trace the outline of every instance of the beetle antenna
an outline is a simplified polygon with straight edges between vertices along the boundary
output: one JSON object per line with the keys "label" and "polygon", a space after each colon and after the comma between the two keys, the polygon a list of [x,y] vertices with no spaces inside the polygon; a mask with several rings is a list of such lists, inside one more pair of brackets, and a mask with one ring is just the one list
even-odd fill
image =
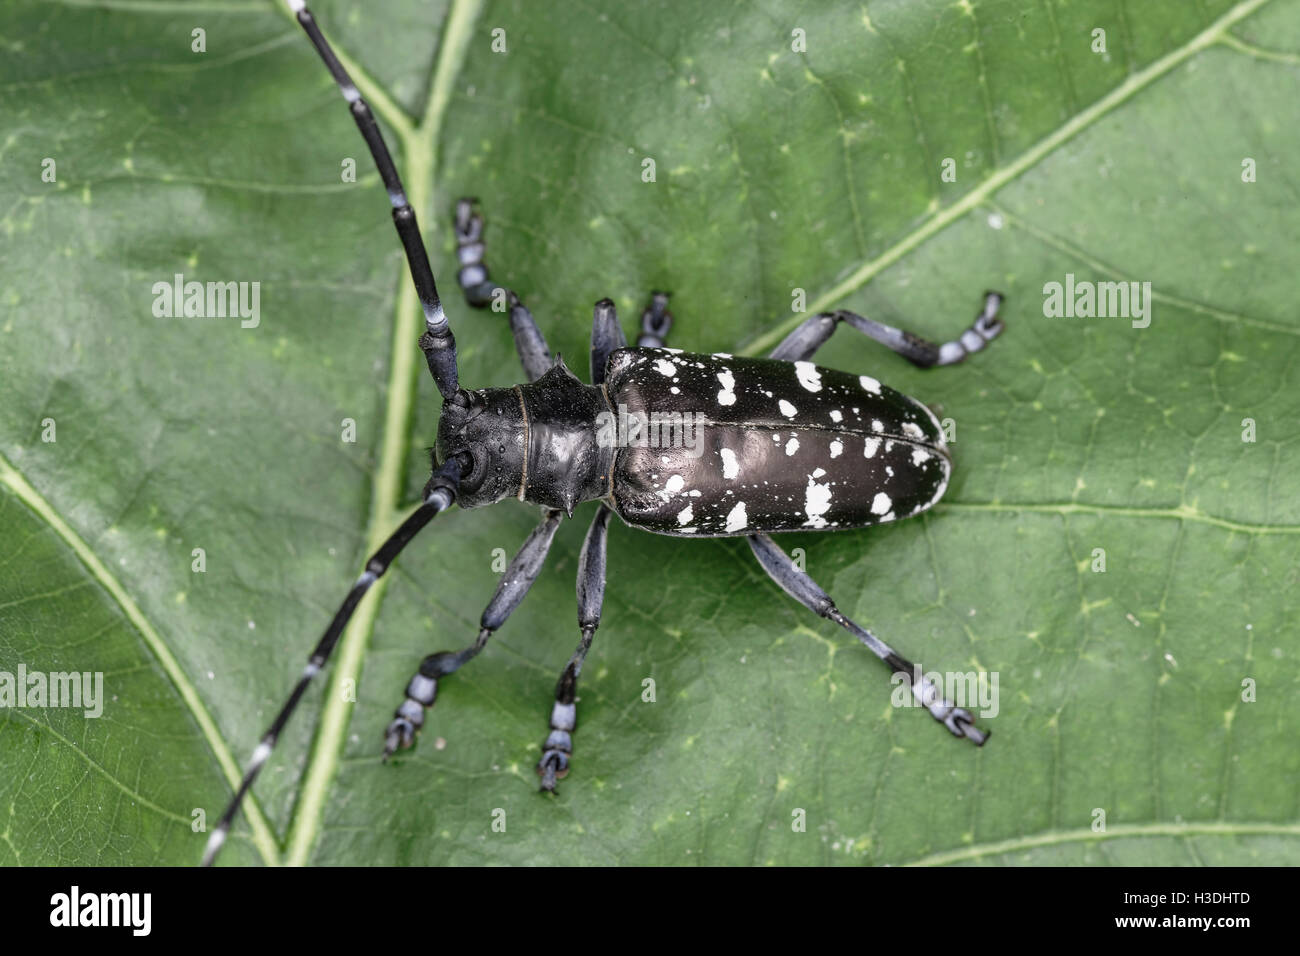
{"label": "beetle antenna", "polygon": [[372,155],[390,199],[394,223],[405,252],[411,274],[426,320],[426,330],[419,343],[440,393],[446,399],[457,390],[458,382],[455,342],[438,294],[433,273],[415,214],[407,199],[401,179],[372,112],[324,36],[304,0],[285,0],[316,49],[349,105],[353,118]]}
{"label": "beetle antenna", "polygon": [[383,575],[396,557],[423,527],[455,500],[462,474],[469,464],[462,456],[451,458],[435,471],[427,486],[422,503],[379,548],[367,563],[365,569],[348,593],[310,657],[291,694],[255,749],[239,786],[206,845],[201,865],[210,866],[227,838],[231,824],[244,798],[273,749],[281,733],[312,680],[325,665],[361,599],[375,582]]}

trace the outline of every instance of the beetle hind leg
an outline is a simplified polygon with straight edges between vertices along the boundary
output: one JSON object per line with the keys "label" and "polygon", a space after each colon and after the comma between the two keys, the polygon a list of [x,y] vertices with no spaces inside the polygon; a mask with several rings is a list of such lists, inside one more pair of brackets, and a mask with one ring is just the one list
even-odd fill
{"label": "beetle hind leg", "polygon": [[912,333],[845,310],[821,313],[811,317],[791,332],[771,353],[769,357],[786,361],[806,361],[828,341],[839,323],[844,322],[922,368],[955,364],[961,362],[969,355],[982,349],[1002,332],[1005,326],[997,315],[1004,296],[989,290],[985,295],[983,305],[972,325],[955,340],[940,344],[936,344]]}
{"label": "beetle hind leg", "polygon": [[955,736],[969,739],[977,746],[982,746],[988,738],[988,732],[974,726],[974,718],[970,712],[947,701],[932,681],[923,675],[919,669],[870,632],[842,614],[827,593],[803,571],[796,567],[787,554],[767,534],[748,535],[749,542],[761,566],[787,594],[821,616],[842,626],[855,636],[895,672],[907,675],[914,699]]}

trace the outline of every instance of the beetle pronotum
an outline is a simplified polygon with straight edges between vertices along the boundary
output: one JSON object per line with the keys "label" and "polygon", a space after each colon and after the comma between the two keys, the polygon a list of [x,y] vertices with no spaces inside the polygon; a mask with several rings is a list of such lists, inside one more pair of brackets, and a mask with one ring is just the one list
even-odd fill
{"label": "beetle pronotum", "polygon": [[[987,738],[967,710],[952,705],[911,662],[839,611],[829,596],[768,535],[780,531],[859,528],[915,515],[936,503],[946,489],[952,463],[940,424],[925,405],[864,375],[853,375],[816,366],[810,360],[841,321],[922,367],[955,364],[1000,334],[1000,294],[989,291],[973,325],[956,340],[940,344],[844,310],[814,315],[791,332],[766,359],[688,353],[664,346],[672,321],[665,293],[652,293],[635,347],[627,347],[612,300],[595,303],[591,344],[591,385],[584,384],[552,355],[530,312],[515,295],[491,282],[484,260],[483,222],[470,199],[458,202],[455,215],[460,285],[469,305],[481,307],[503,295],[527,382],[510,388],[464,389],[459,385],[455,341],[439,297],[417,221],[378,125],[302,0],[286,0],[342,91],[389,194],[394,221],[427,322],[419,343],[443,401],[432,471],[420,505],[373,555],[335,614],[284,705],[257,746],[235,795],[209,839],[202,862],[212,863],[243,800],[312,679],[322,670],[360,600],[419,531],[454,502],[469,509],[513,497],[542,506],[543,518],[510,563],[482,617],[478,637],[469,646],[424,657],[385,733],[384,755],[412,745],[443,679],[477,655],[536,581],[561,519],[582,502],[601,501],[581,549],[577,576],[579,643],[557,683],[548,733],[537,768],[543,791],[553,791],[570,766],[578,680],[600,618],[605,581],[607,528],[612,513],[634,528],[684,537],[745,536],[764,570],[795,600],[851,632],[896,673],[906,674],[916,699],[953,734],[982,745]],[[682,422],[688,414],[703,433],[691,447],[623,443],[609,427],[619,416]]]}

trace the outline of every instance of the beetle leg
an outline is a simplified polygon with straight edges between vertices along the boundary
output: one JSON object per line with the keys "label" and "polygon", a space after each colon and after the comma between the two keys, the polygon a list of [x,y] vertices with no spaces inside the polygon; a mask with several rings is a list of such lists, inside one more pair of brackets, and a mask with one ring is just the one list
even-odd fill
{"label": "beetle leg", "polygon": [[408,684],[405,699],[395,712],[394,718],[385,731],[384,759],[400,748],[410,748],[414,743],[415,735],[424,723],[424,711],[435,704],[440,679],[457,670],[480,652],[490,638],[520,604],[540,572],[563,514],[556,509],[543,509],[544,518],[528,537],[506,569],[491,600],[482,615],[480,632],[473,643],[457,652],[441,651],[426,657]]}
{"label": "beetle leg", "polygon": [[811,317],[791,332],[773,351],[769,357],[786,361],[806,361],[827,342],[840,322],[846,322],[862,333],[906,358],[914,364],[924,368],[961,362],[971,353],[978,351],[1003,331],[1004,323],[996,317],[1003,297],[999,292],[985,292],[984,306],[971,326],[956,340],[938,345],[912,333],[844,310],[822,313]]}
{"label": "beetle leg", "polygon": [[641,317],[641,332],[636,343],[638,347],[662,347],[673,324],[673,315],[667,309],[669,293],[655,291],[651,293],[651,298]]}
{"label": "beetle leg", "polygon": [[578,619],[581,635],[579,644],[557,682],[549,734],[543,745],[543,754],[537,766],[541,790],[554,792],[557,780],[567,775],[572,748],[572,735],[576,722],[576,685],[584,662],[600,620],[606,579],[606,545],[610,508],[602,504],[589,529],[579,556],[577,579]]}
{"label": "beetle leg", "polygon": [[626,340],[612,300],[605,298],[595,304],[593,312],[593,323],[591,339],[591,383],[598,387],[604,383],[606,365],[610,352],[626,346]]}
{"label": "beetle leg", "polygon": [[546,342],[532,315],[515,294],[491,281],[484,258],[485,246],[483,239],[484,223],[476,208],[477,199],[463,198],[456,203],[455,230],[458,244],[457,255],[460,265],[458,280],[468,303],[475,307],[491,306],[496,311],[509,310],[511,327],[520,360],[530,381],[534,381],[546,373],[554,363]]}
{"label": "beetle leg", "polygon": [[821,616],[842,626],[854,635],[895,672],[907,674],[913,695],[941,723],[955,736],[969,739],[978,746],[982,746],[990,734],[974,726],[974,717],[967,710],[957,707],[943,698],[938,689],[919,669],[870,632],[842,614],[827,593],[803,571],[796,567],[787,554],[767,534],[748,535],[750,545],[763,568],[786,593]]}

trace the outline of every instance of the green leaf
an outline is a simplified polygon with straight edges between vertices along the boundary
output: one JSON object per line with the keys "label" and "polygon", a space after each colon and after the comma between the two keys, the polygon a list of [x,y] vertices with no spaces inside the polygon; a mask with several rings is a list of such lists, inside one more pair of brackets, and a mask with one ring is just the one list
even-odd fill
{"label": "green leaf", "polygon": [[[931,671],[996,672],[1001,698],[983,750],[952,740],[921,711],[891,708],[886,670],[845,632],[792,604],[760,571],[743,540],[678,542],[614,525],[603,622],[583,676],[572,772],[554,800],[537,796],[534,769],[559,673],[577,641],[572,580],[591,504],[561,529],[542,579],[481,657],[445,683],[417,749],[383,766],[380,735],[422,655],[469,644],[494,585],[493,552],[513,553],[539,516],[521,503],[443,515],[404,553],[299,711],[246,806],[223,862],[404,863],[1294,863],[1299,763],[1289,705],[1300,683],[1292,604],[1300,529],[1294,272],[1300,4],[1294,0],[849,2],[806,10],[713,4],[335,3],[315,9],[382,121],[429,239],[470,385],[507,385],[521,377],[503,316],[467,309],[456,295],[449,211],[460,194],[482,199],[493,275],[517,290],[572,368],[586,368],[591,302],[611,295],[630,331],[650,289],[672,289],[676,347],[761,354],[797,323],[792,290],[805,289],[810,310],[843,306],[945,341],[967,327],[986,287],[1006,292],[1004,337],[959,368],[925,372],[845,329],[817,356],[822,365],[869,373],[929,403],[956,422],[955,475],[944,503],[921,518],[862,532],[784,537],[845,611]],[[48,707],[0,710],[0,861],[27,864],[196,863],[208,826],[370,548],[402,519],[426,479],[439,402],[415,346],[420,319],[376,174],[333,83],[293,21],[270,3],[18,2],[2,30],[4,311],[0,319],[0,670],[103,672],[104,715]],[[155,318],[153,287],[179,273],[198,281],[260,282],[260,321]],[[1152,322],[1045,316],[1044,284],[1076,280],[1151,282]]]}

